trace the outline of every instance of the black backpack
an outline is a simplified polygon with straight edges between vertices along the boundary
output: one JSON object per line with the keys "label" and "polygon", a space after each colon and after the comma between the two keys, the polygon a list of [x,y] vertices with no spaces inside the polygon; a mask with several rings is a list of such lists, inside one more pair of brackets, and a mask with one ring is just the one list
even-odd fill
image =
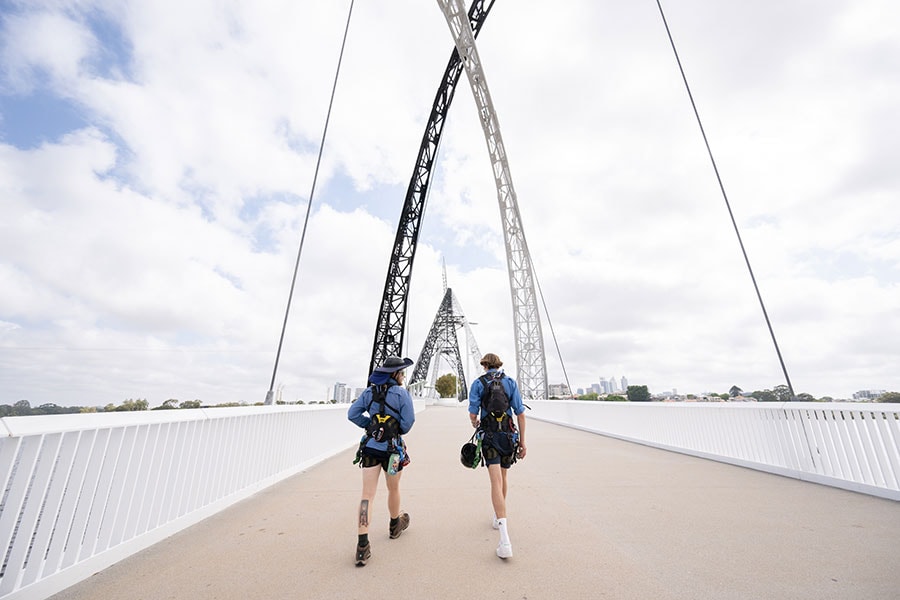
{"label": "black backpack", "polygon": [[[387,403],[386,398],[387,392],[392,384],[386,384],[384,385],[373,385],[372,398],[367,409],[371,417],[370,422],[366,429],[366,435],[378,442],[392,442],[392,440],[400,435],[400,425],[399,420],[385,412],[386,405],[399,415],[399,411]],[[379,410],[375,413],[372,412],[372,404],[379,403]]]}
{"label": "black backpack", "polygon": [[480,376],[484,388],[481,400],[481,404],[486,413],[484,427],[490,431],[500,431],[508,428],[510,401],[502,381],[506,374],[501,373],[497,374]]}

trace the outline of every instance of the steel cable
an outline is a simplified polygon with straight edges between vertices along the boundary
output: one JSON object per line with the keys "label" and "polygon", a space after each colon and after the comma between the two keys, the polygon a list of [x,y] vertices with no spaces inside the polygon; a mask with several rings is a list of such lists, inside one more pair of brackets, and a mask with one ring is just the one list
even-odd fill
{"label": "steel cable", "polygon": [[273,391],[291,305],[293,295],[297,278],[298,270],[309,219],[325,142],[338,80],[353,8],[354,0],[351,0],[345,27],[339,56],[332,89],[321,140],[309,198],[296,259],[281,332],[280,336],[270,385],[266,395],[265,404],[274,404]]}

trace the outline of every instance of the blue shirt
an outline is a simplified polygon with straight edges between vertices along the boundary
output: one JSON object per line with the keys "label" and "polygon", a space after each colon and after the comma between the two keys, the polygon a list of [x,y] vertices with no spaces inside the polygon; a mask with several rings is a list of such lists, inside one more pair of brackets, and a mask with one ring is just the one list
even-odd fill
{"label": "blue shirt", "polygon": [[[519,415],[523,413],[525,409],[517,384],[513,378],[506,376],[501,380],[510,402],[510,409],[515,415]],[[485,412],[481,406],[481,398],[484,391],[484,386],[480,376],[472,383],[469,395],[469,413],[479,415],[479,418],[483,418]],[[498,369],[489,369],[484,375],[491,375],[499,371]]]}
{"label": "blue shirt", "polygon": [[[391,415],[399,421],[401,434],[406,434],[412,427],[415,421],[415,412],[413,402],[407,390],[399,385],[395,380],[391,379],[394,384],[388,389],[385,399],[385,414]],[[362,392],[358,399],[348,408],[348,419],[359,427],[364,429],[369,425],[372,415],[378,414],[381,405],[373,400],[372,386]],[[377,450],[386,451],[388,446],[386,441],[380,442],[370,439],[365,446]]]}

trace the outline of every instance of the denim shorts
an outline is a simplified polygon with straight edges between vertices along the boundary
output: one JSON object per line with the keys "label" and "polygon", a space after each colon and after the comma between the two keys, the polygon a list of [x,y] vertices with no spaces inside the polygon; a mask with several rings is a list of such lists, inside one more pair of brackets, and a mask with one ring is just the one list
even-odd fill
{"label": "denim shorts", "polygon": [[509,469],[515,461],[515,450],[511,433],[499,432],[485,432],[484,438],[482,444],[482,452],[484,459],[485,465],[499,464],[502,468]]}

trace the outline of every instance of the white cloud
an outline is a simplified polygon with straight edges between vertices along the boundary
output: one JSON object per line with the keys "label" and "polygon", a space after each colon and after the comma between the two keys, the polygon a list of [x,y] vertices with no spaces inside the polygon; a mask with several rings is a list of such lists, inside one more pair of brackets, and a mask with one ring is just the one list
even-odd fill
{"label": "white cloud", "polygon": [[36,11],[25,15],[11,15],[4,19],[4,40],[0,49],[3,63],[2,68],[8,88],[20,93],[32,91],[42,78],[48,78],[56,84],[64,86],[76,80],[83,72],[83,63],[95,49],[95,40],[88,30],[62,13]]}
{"label": "white cloud", "polygon": [[[91,126],[27,150],[0,144],[0,403],[105,404],[131,398],[259,402],[268,389],[347,13],[344,3],[269,1],[228,3],[54,2],[19,6],[3,18],[0,95],[48,94],[69,101]],[[627,375],[631,383],[689,392],[771,388],[785,379],[655,6],[581,2],[550,10],[536,0],[496,4],[478,41],[502,131],[528,242],[571,385],[583,388],[603,377]],[[896,308],[900,303],[900,214],[893,208],[900,178],[896,169],[900,51],[895,25],[900,15],[892,2],[834,0],[808,8],[696,0],[664,8],[796,392],[845,397],[863,388],[899,389]],[[451,49],[450,35],[436,3],[385,0],[355,4],[277,377],[287,399],[321,400],[335,380],[356,387],[364,382],[394,231],[431,103]],[[433,176],[409,302],[408,353],[416,359],[442,296],[440,261],[446,256],[450,284],[471,321],[480,349],[499,353],[515,373],[511,310],[496,192],[471,92],[461,78]],[[547,321],[543,325],[550,382],[563,381],[563,371]]]}

